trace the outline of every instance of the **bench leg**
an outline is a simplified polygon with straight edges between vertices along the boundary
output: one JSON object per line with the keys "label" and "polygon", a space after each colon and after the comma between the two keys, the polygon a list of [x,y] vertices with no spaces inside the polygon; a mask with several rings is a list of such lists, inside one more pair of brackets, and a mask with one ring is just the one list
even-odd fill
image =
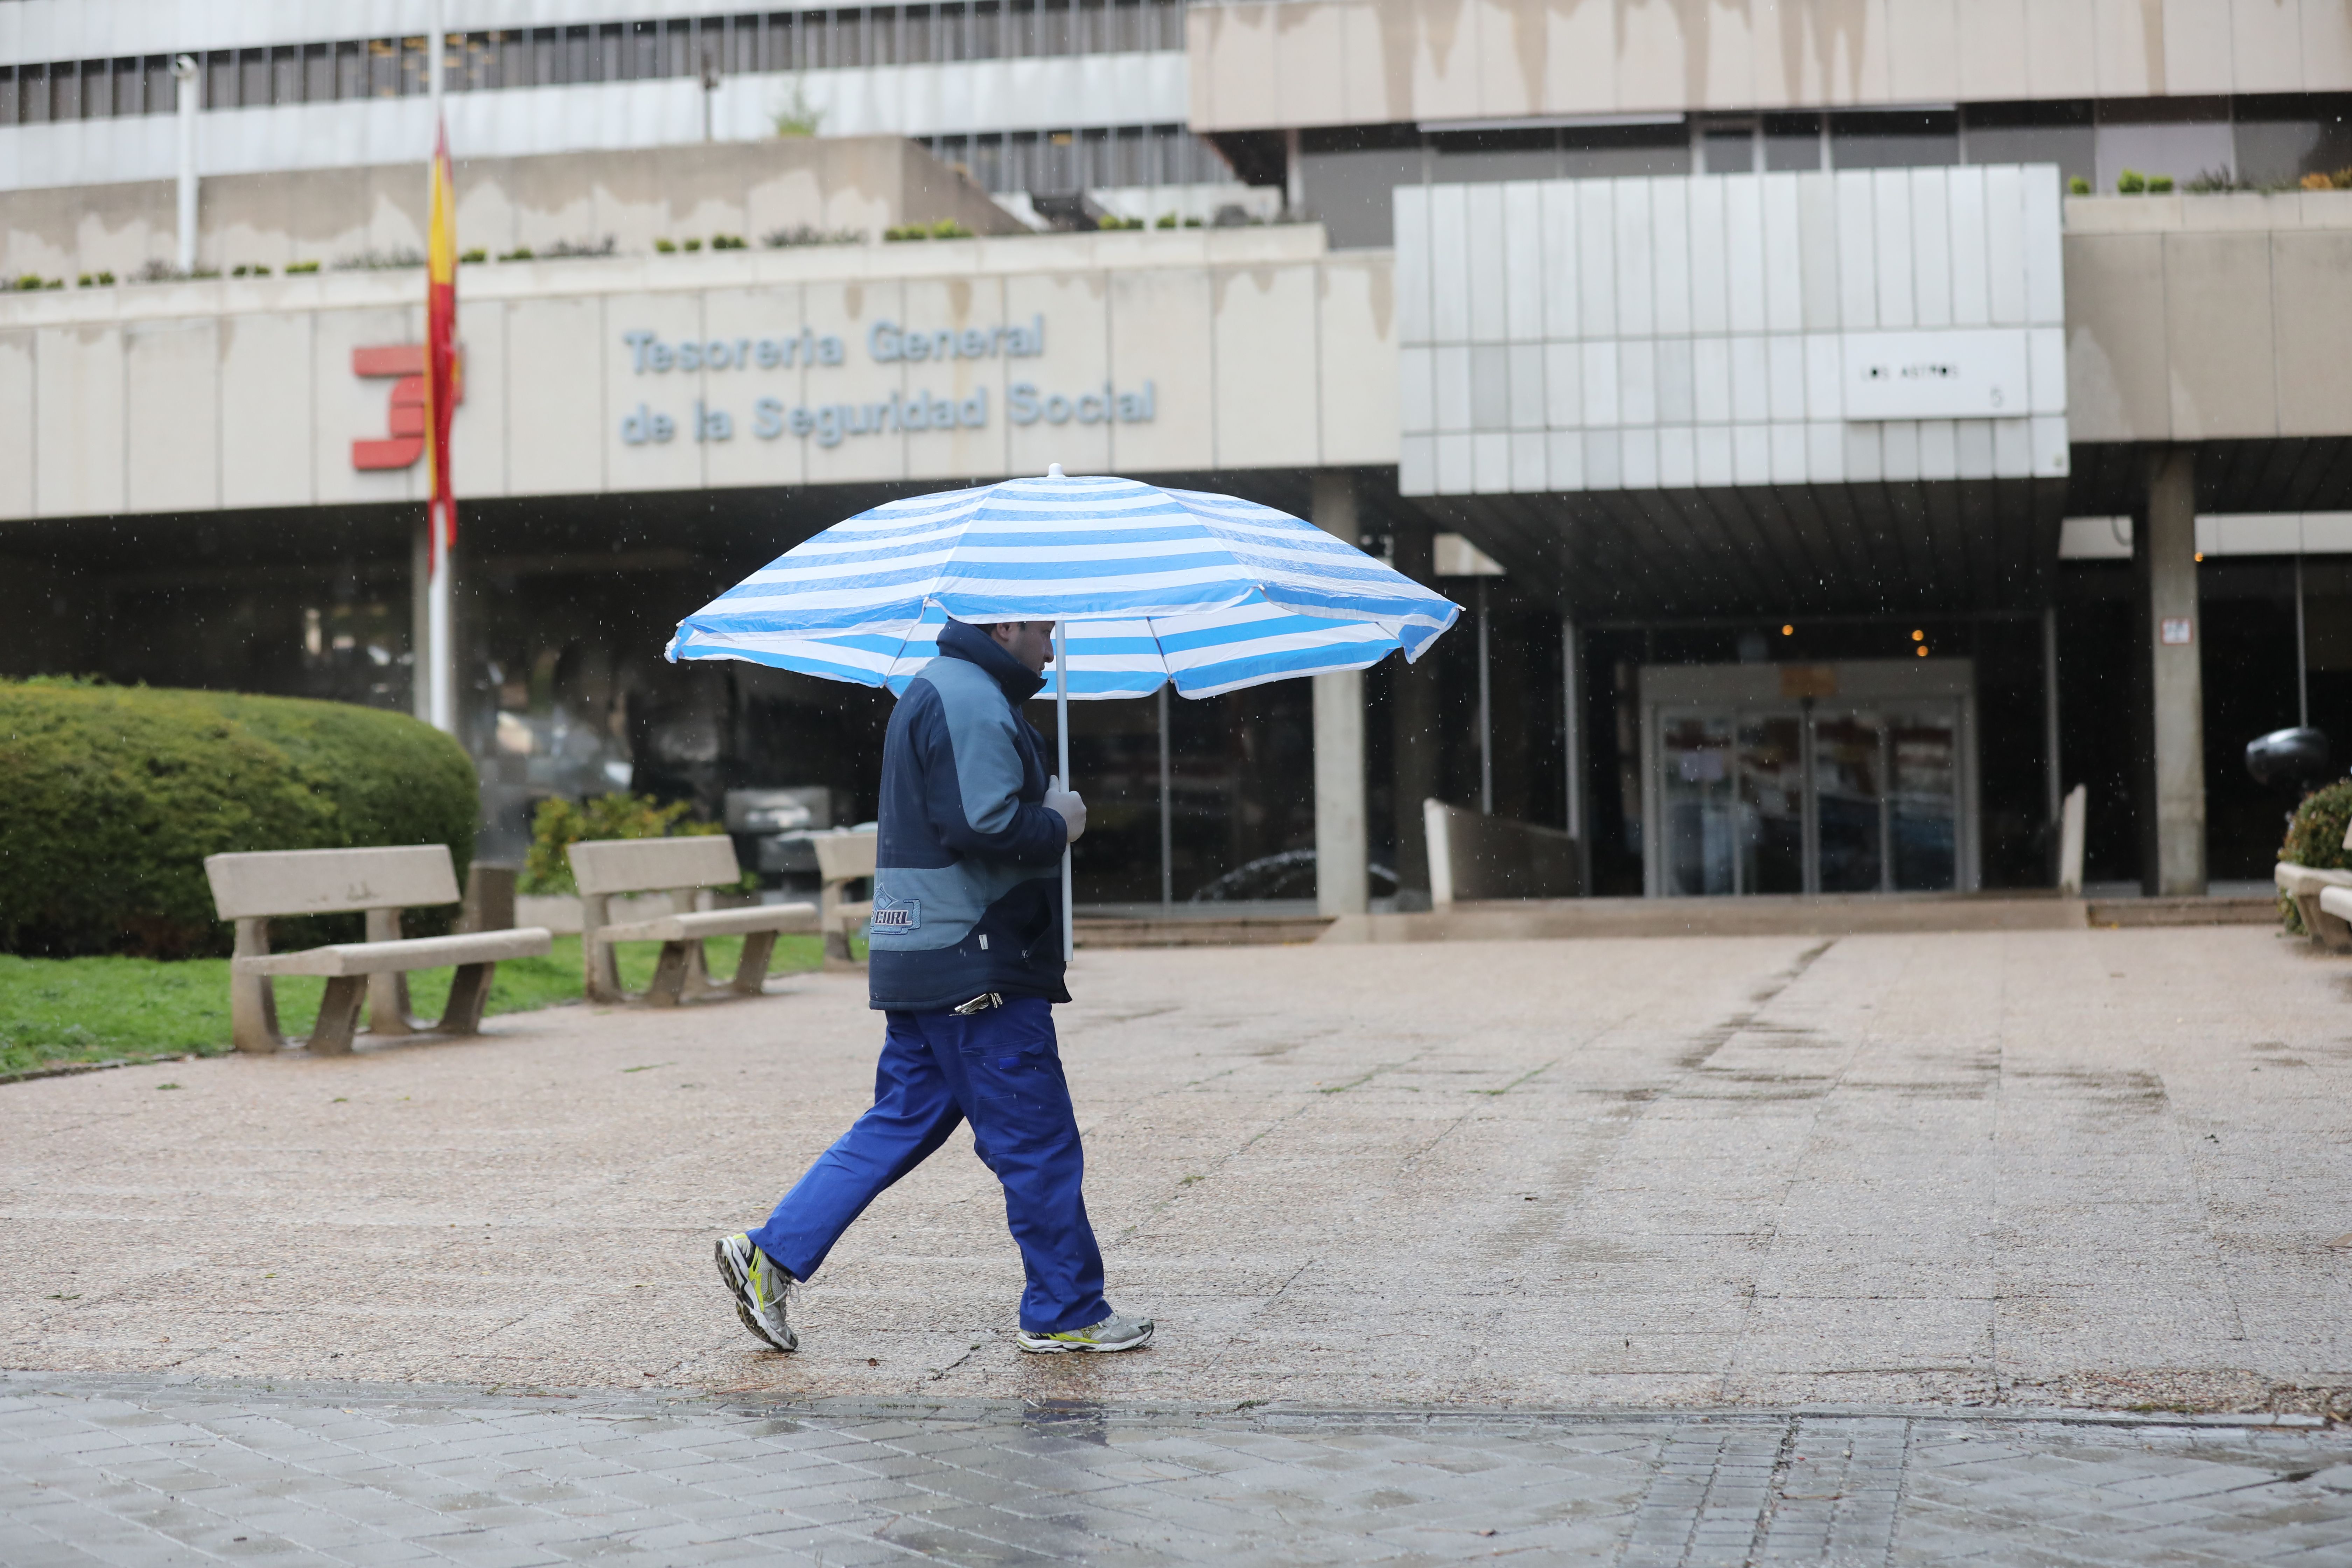
{"label": "bench leg", "polygon": [[[382,1037],[404,1036],[415,1032],[419,1026],[413,1016],[406,973],[394,971],[368,976],[367,1022],[370,1033]],[[376,909],[365,910],[365,941],[372,942],[402,940],[403,934],[400,909]]]}
{"label": "bench leg", "polygon": [[487,963],[460,966],[454,976],[446,1009],[436,1029],[440,1034],[455,1036],[478,1035],[497,965]]}
{"label": "bench leg", "polygon": [[[243,1053],[272,1054],[284,1047],[275,1005],[274,984],[268,976],[234,975],[230,978],[233,1044]],[[238,956],[257,956],[268,953],[267,921],[257,918],[239,918],[236,923],[235,953]]]}
{"label": "bench leg", "polygon": [[365,990],[365,976],[333,977],[327,981],[316,1026],[306,1043],[314,1055],[350,1055]]}
{"label": "bench leg", "polygon": [[2352,951],[2352,924],[2321,909],[2317,892],[2296,895],[2294,901],[2306,931],[2315,942],[2328,951],[2339,952]]}
{"label": "bench leg", "polygon": [[730,987],[735,994],[745,995],[761,994],[777,935],[774,931],[746,933],[736,971]]}
{"label": "bench leg", "polygon": [[594,1004],[617,1005],[627,1000],[618,976],[616,956],[613,945],[601,940],[599,932],[609,921],[609,900],[606,895],[583,895],[583,986],[587,1000]]}
{"label": "bench leg", "polygon": [[650,984],[643,999],[646,1005],[656,1006],[675,1006],[680,1004],[690,968],[690,949],[699,948],[697,942],[679,941],[664,942]]}

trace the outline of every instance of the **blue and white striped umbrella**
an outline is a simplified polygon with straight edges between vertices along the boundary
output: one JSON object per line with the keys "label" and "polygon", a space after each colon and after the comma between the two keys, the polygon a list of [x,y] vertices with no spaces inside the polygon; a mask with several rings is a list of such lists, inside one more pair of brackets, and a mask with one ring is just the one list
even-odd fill
{"label": "blue and white striped umbrella", "polygon": [[1278,679],[1368,667],[1399,648],[1412,661],[1460,616],[1459,606],[1310,524],[1253,501],[1109,478],[1064,478],[1057,468],[1047,476],[895,501],[849,519],[810,538],[681,622],[667,651],[671,659],[736,658],[896,691],[933,655],[937,630],[950,617],[972,623],[1029,618],[1066,622],[1067,696],[1074,700],[1148,696],[1171,678],[1180,694],[1199,699]]}
{"label": "blue and white striped umbrella", "polygon": [[[1461,615],[1459,606],[1304,521],[1244,500],[1107,477],[1065,477],[1057,464],[1044,477],[893,501],[822,531],[681,622],[667,653],[671,659],[734,658],[898,691],[933,655],[944,622],[1055,621],[1056,700],[1149,696],[1171,680],[1181,694],[1200,699],[1278,679],[1367,668],[1395,649],[1412,661]],[[1069,855],[1061,866],[1066,960],[1074,949]],[[1060,777],[1069,777],[1067,714],[1057,726]]]}

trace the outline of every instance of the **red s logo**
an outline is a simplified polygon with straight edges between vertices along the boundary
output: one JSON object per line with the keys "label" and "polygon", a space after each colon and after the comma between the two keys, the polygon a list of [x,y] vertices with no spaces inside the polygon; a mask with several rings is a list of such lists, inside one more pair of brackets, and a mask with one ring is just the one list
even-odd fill
{"label": "red s logo", "polygon": [[[353,349],[352,372],[361,378],[396,377],[390,401],[388,437],[384,439],[354,439],[351,446],[353,468],[362,470],[402,469],[413,466],[423,455],[425,440],[424,345],[386,345]],[[457,403],[463,402],[463,357],[461,350],[456,361]]]}

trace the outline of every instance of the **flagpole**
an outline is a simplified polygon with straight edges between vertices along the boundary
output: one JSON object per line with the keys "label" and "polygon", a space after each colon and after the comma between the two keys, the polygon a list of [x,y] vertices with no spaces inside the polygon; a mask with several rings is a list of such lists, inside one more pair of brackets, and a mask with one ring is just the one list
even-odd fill
{"label": "flagpole", "polygon": [[[1057,758],[1062,788],[1073,789],[1070,772],[1067,672],[1066,623],[1057,619],[1054,628],[1054,657],[1056,682],[1057,726]],[[1075,948],[1074,927],[1072,847],[1066,844],[1061,868],[1061,884],[1064,916],[1064,963],[1073,960]]]}
{"label": "flagpole", "polygon": [[[436,448],[432,460],[433,485],[427,500],[428,565],[426,660],[429,723],[446,733],[456,734],[457,724],[455,671],[451,552],[454,545],[454,520],[449,514],[447,476],[440,469],[446,458],[437,434],[448,416],[436,408],[434,431],[427,433]],[[438,222],[439,163],[446,141],[444,115],[446,41],[446,0],[433,0],[426,63],[429,100],[436,138],[428,179],[430,222]]]}

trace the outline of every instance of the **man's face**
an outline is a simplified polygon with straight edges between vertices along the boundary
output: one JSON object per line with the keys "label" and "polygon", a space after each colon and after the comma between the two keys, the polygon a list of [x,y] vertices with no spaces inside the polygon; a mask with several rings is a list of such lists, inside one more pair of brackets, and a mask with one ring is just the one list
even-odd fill
{"label": "man's face", "polygon": [[1047,621],[992,623],[982,629],[1033,673],[1042,673],[1051,656],[1053,622]]}

